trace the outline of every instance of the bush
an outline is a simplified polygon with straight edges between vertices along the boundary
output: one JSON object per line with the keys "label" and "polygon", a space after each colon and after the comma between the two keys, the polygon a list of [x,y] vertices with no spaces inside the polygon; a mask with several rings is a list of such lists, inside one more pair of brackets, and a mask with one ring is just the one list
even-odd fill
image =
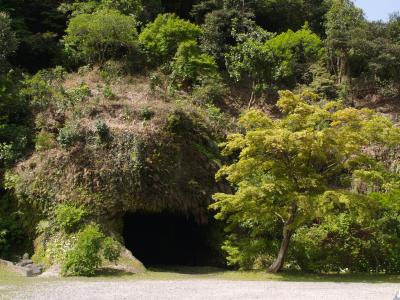
{"label": "bush", "polygon": [[180,44],[177,51],[172,64],[172,72],[171,77],[174,84],[185,87],[190,87],[195,84],[199,84],[206,79],[210,80],[211,79],[218,81],[219,79],[218,67],[215,61],[211,56],[201,53],[200,49],[196,41],[187,41]]}
{"label": "bush", "polygon": [[140,117],[141,119],[146,121],[151,119],[155,114],[154,111],[151,110],[151,108],[146,106],[147,107],[142,108],[140,112]]}
{"label": "bush", "polygon": [[101,232],[98,225],[89,225],[79,232],[77,236],[77,240],[75,245],[67,254],[64,262],[62,268],[62,274],[68,276],[90,276],[94,275],[96,269],[100,266],[101,262],[101,258],[98,254],[101,247],[102,240],[104,239],[104,235]]}
{"label": "bush", "polygon": [[103,90],[103,94],[104,98],[108,99],[109,100],[113,100],[117,98],[116,93],[115,95],[110,85],[106,84]]}
{"label": "bush", "polygon": [[84,137],[82,133],[81,133],[77,123],[73,122],[67,124],[64,128],[60,129],[58,135],[57,140],[58,142],[61,146],[62,147],[66,149],[71,147],[75,145],[75,144],[84,140]]}
{"label": "bush", "polygon": [[109,60],[101,66],[100,73],[101,77],[108,83],[112,82],[126,73],[126,64],[125,64],[121,62]]}
{"label": "bush", "polygon": [[96,270],[101,264],[102,260],[102,256],[106,259],[113,262],[117,261],[119,259],[121,251],[121,246],[113,239],[104,235],[97,224],[90,224],[78,233],[76,242],[73,248],[67,252],[65,260],[62,267],[62,274],[68,276],[90,276],[94,275]]}
{"label": "bush", "polygon": [[102,120],[96,120],[95,125],[95,131],[100,142],[103,143],[109,140],[110,136],[110,132],[109,128],[106,123]]}
{"label": "bush", "polygon": [[90,87],[85,83],[81,83],[79,87],[73,88],[66,90],[66,94],[68,99],[69,104],[74,105],[78,103],[82,102],[90,97],[91,93]]}
{"label": "bush", "polygon": [[373,195],[370,199],[365,198],[344,208],[339,208],[320,219],[320,224],[315,224],[300,227],[293,236],[291,258],[303,271],[322,272],[336,272],[344,270],[351,272],[373,272],[398,273],[400,269],[400,241],[398,233],[400,228],[399,213],[399,202],[400,190],[393,193]]}
{"label": "bush", "polygon": [[81,207],[77,207],[73,205],[67,204],[61,204],[56,208],[55,213],[55,218],[56,224],[66,232],[72,232],[77,230],[82,223],[83,219],[86,214],[85,210]]}
{"label": "bush", "polygon": [[250,19],[251,16],[236,9],[218,9],[206,14],[204,22],[202,26],[204,33],[201,38],[201,46],[204,51],[215,58],[220,66],[224,66],[224,56],[231,46],[237,43],[235,35],[246,32],[255,32],[255,22]]}
{"label": "bush", "polygon": [[26,216],[22,216],[19,212],[20,207],[16,205],[17,201],[12,195],[11,193],[5,193],[0,199],[0,257],[5,258],[11,257],[14,255],[16,250],[24,249],[27,243],[28,239],[26,236],[27,228]]}
{"label": "bush", "polygon": [[90,14],[82,14],[72,18],[69,24],[64,37],[64,43],[66,52],[80,60],[89,63],[104,63],[107,59],[119,58],[125,54],[133,51],[136,45],[137,36],[136,21],[130,16],[126,16],[114,10],[103,10]]}
{"label": "bush", "polygon": [[[11,20],[7,14],[2,12],[0,12],[0,64],[4,64],[8,56],[16,51],[18,44],[15,33],[12,31],[11,26]],[[2,71],[1,66],[0,67],[0,71]]]}
{"label": "bush", "polygon": [[254,96],[258,97],[267,90],[282,87],[289,87],[294,88],[296,84],[301,83],[303,75],[307,72],[311,65],[320,59],[323,53],[323,46],[319,37],[306,27],[296,32],[289,30],[265,41],[255,38],[251,35],[243,35],[243,42],[231,48],[225,57],[229,75],[237,81],[246,81],[252,85],[252,96],[248,106],[251,106]]}
{"label": "bush", "polygon": [[223,99],[228,93],[228,88],[223,82],[219,80],[214,80],[206,79],[202,81],[201,85],[195,86],[192,95],[195,101],[201,104],[208,103],[217,103],[223,100]]}
{"label": "bush", "polygon": [[35,149],[38,151],[45,151],[54,148],[56,145],[54,134],[47,132],[42,130],[37,136],[36,138]]}
{"label": "bush", "polygon": [[22,83],[22,87],[20,91],[20,95],[29,102],[29,103],[34,110],[44,110],[48,108],[50,104],[52,104],[63,101],[63,88],[61,84],[65,77],[65,70],[61,67],[55,67],[57,68],[46,70],[42,70],[38,72],[34,75],[25,77]]}
{"label": "bush", "polygon": [[152,63],[158,65],[166,63],[173,58],[180,43],[185,41],[198,39],[201,35],[202,31],[200,27],[187,21],[181,19],[172,14],[164,14],[158,16],[153,22],[148,24],[138,37],[140,42],[147,52]]}
{"label": "bush", "polygon": [[105,238],[102,244],[103,250],[103,254],[104,258],[112,262],[116,262],[119,259],[121,251],[121,245],[118,243],[113,239],[109,237]]}
{"label": "bush", "polygon": [[183,111],[179,110],[175,110],[175,111],[169,114],[167,118],[167,130],[172,133],[180,135],[183,135],[193,129],[193,123],[192,121]]}

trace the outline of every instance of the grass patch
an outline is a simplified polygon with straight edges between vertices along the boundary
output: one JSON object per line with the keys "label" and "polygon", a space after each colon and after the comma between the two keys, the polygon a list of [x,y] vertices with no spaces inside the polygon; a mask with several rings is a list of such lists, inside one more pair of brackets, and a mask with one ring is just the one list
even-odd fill
{"label": "grass patch", "polygon": [[27,279],[14,271],[7,267],[3,265],[0,265],[0,286],[11,285],[15,285],[21,283],[22,283]]}
{"label": "grass patch", "polygon": [[27,278],[20,275],[14,271],[7,267],[3,265],[0,265],[0,299],[12,299],[12,292],[14,292],[22,288],[27,282]]}
{"label": "grass patch", "polygon": [[5,288],[14,290],[25,285],[33,282],[38,283],[43,283],[49,281],[92,281],[145,280],[191,280],[195,279],[222,280],[253,281],[281,281],[304,282],[329,282],[352,283],[400,283],[400,275],[368,274],[310,274],[298,272],[284,272],[277,274],[271,274],[260,271],[235,271],[211,267],[163,266],[149,268],[144,274],[134,274],[105,268],[96,272],[96,276],[92,277],[75,277],[47,279],[37,278],[27,278],[19,275],[8,268],[0,265],[0,290]]}
{"label": "grass patch", "polygon": [[157,267],[149,268],[147,272],[141,275],[134,275],[137,279],[162,280],[169,280],[202,279],[242,280],[247,281],[286,281],[309,282],[333,282],[378,283],[400,283],[400,275],[368,274],[310,274],[298,272],[284,272],[277,274],[272,274],[260,271],[232,271],[223,269],[208,267],[194,267],[172,266],[170,267]]}

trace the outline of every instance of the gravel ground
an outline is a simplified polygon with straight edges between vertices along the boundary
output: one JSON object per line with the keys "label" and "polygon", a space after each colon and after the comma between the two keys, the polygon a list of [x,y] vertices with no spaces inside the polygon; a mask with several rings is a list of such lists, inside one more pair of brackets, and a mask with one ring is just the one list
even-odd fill
{"label": "gravel ground", "polygon": [[259,299],[276,299],[283,300],[287,299],[306,300],[321,299],[332,300],[344,300],[348,299],[361,300],[371,299],[382,300],[392,300],[400,287],[400,284],[375,284],[353,283],[286,282],[266,281],[238,281],[216,280],[174,280],[162,281],[145,280],[137,281],[62,281],[43,283],[29,286],[29,291],[23,290],[1,297],[0,289],[0,299],[20,300],[25,299],[50,300],[65,300],[76,299],[80,300],[127,299],[171,299],[175,300],[220,299],[244,300]]}

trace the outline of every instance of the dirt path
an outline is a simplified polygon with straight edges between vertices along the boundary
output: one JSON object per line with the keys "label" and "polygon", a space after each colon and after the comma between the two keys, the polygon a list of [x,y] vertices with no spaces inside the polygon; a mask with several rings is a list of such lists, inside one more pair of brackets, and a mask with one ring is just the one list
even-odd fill
{"label": "dirt path", "polygon": [[122,281],[105,280],[93,281],[80,281],[66,281],[42,282],[29,286],[29,290],[20,290],[2,297],[0,292],[0,299],[11,299],[20,300],[24,299],[51,300],[66,300],[75,299],[79,300],[142,299],[168,299],[179,300],[216,299],[249,300],[253,299],[308,300],[344,300],[348,299],[355,300],[365,300],[369,299],[384,300],[392,300],[400,286],[400,284],[375,284],[353,283],[326,283],[294,282],[258,281],[199,280],[170,280],[160,281],[156,280]]}

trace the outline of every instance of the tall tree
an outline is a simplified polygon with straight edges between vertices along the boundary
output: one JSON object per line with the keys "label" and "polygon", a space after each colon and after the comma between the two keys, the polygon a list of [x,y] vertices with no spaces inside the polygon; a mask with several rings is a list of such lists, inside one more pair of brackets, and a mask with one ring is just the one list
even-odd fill
{"label": "tall tree", "polygon": [[219,193],[214,195],[216,202],[209,207],[217,211],[216,218],[226,220],[228,225],[227,229],[233,232],[252,228],[252,224],[263,223],[271,223],[273,227],[280,227],[282,231],[279,249],[276,258],[267,270],[274,273],[281,270],[288,251],[291,238],[300,224],[312,217],[314,204],[336,198],[343,198],[349,201],[359,193],[350,187],[353,181],[358,180],[376,185],[374,190],[381,191],[391,185],[385,185],[396,177],[388,175],[387,169],[378,161],[371,148],[376,147],[395,147],[400,141],[400,129],[395,127],[389,120],[366,109],[341,108],[339,103],[328,103],[324,105],[313,104],[316,99],[315,95],[307,92],[297,95],[285,90],[277,104],[283,115],[282,119],[274,120],[260,111],[251,110],[239,120],[245,132],[229,136],[223,147],[222,154],[234,158],[234,162],[221,168],[216,178],[226,178],[234,188],[234,194]]}
{"label": "tall tree", "polygon": [[11,20],[7,14],[2,12],[0,12],[0,72],[5,70],[1,70],[1,66],[4,66],[8,57],[16,51],[18,45],[18,41],[17,41],[15,32],[12,31],[11,24]]}
{"label": "tall tree", "polygon": [[357,30],[365,24],[365,21],[363,15],[363,11],[355,6],[353,2],[349,0],[333,0],[332,5],[326,16],[326,46],[328,53],[331,71],[336,75],[339,84],[349,84],[351,81],[349,60],[351,55],[351,41]]}
{"label": "tall tree", "polygon": [[10,62],[15,66],[21,67],[33,72],[41,68],[49,67],[53,65],[59,56],[60,52],[58,45],[58,41],[61,37],[64,31],[66,24],[66,18],[61,12],[57,10],[61,0],[2,0],[0,3],[0,11],[5,11],[12,17],[12,27],[16,33],[19,42],[19,46],[15,54],[10,57]]}
{"label": "tall tree", "polygon": [[297,32],[290,30],[273,37],[269,34],[262,30],[245,35],[240,36],[241,41],[225,55],[227,68],[230,76],[236,80],[250,80],[252,88],[252,94],[249,104],[250,107],[257,93],[273,86],[281,88],[293,88],[300,81],[300,77],[306,72],[311,63],[317,61],[322,54],[323,50],[322,43],[318,36],[312,32],[309,28],[305,27]]}

